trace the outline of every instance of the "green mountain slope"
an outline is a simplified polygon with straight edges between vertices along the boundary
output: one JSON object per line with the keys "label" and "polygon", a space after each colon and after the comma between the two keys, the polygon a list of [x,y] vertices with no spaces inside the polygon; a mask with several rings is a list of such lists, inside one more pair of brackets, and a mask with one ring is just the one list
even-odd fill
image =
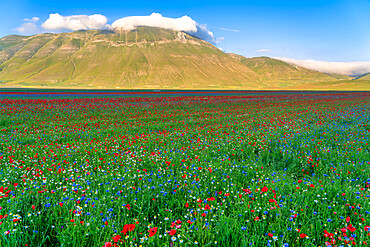
{"label": "green mountain slope", "polygon": [[303,84],[313,82],[317,82],[334,81],[338,79],[334,77],[320,72],[289,64],[283,61],[267,57],[262,57],[246,58],[242,56],[234,54],[229,54],[234,58],[238,59],[254,72],[260,76],[262,82],[268,83],[272,86],[291,86]]}
{"label": "green mountain slope", "polygon": [[258,58],[246,58],[238,55],[225,53],[209,43],[185,33],[165,29],[145,27],[139,27],[135,30],[129,31],[103,31],[95,30],[56,34],[40,34],[28,37],[15,35],[7,36],[0,39],[0,86],[41,87],[98,88],[145,89],[264,89],[297,86],[307,83],[333,81],[338,80],[329,75],[288,64],[278,60],[264,57]]}
{"label": "green mountain slope", "polygon": [[333,73],[331,73],[327,74],[339,80],[349,80],[356,79],[352,76],[349,76],[341,74]]}
{"label": "green mountain slope", "polygon": [[370,73],[366,73],[366,74],[361,75],[355,78],[355,80],[370,80]]}
{"label": "green mountain slope", "polygon": [[1,39],[0,43],[7,43],[6,47],[0,53],[0,81],[6,86],[31,86],[113,88],[216,88],[249,88],[262,87],[257,81],[259,77],[241,62],[232,58],[212,45],[204,41],[183,33],[157,28],[140,27],[135,31],[80,31],[71,33],[53,34],[41,34],[29,37],[19,37],[12,43],[8,42],[9,36]]}
{"label": "green mountain slope", "polygon": [[317,90],[322,91],[320,90],[335,91],[370,91],[370,80],[339,80],[341,81],[321,82],[316,82],[287,87],[279,88],[281,90],[306,90],[308,91],[313,90]]}

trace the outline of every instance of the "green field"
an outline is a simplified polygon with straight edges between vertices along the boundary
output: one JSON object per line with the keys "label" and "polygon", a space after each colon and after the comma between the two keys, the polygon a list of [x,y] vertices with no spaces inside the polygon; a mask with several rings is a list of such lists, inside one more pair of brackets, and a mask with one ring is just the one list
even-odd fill
{"label": "green field", "polygon": [[160,94],[154,96],[95,95],[49,94],[10,95],[3,92],[0,101],[0,229],[0,246],[229,246],[364,246],[370,242],[370,157],[369,148],[370,126],[370,93],[320,93],[306,92],[245,93],[216,95],[211,93],[192,95]]}

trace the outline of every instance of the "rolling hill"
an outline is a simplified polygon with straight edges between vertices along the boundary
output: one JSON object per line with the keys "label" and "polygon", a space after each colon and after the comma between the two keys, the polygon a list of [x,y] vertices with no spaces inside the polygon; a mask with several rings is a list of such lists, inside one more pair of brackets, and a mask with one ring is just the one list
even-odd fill
{"label": "rolling hill", "polygon": [[335,77],[319,72],[288,64],[282,61],[265,57],[253,58],[246,58],[238,55],[225,53],[206,41],[197,38],[186,33],[164,29],[147,27],[139,27],[132,31],[113,30],[93,30],[54,34],[47,33],[30,36],[11,35],[0,39],[0,86],[13,87],[77,88],[136,89],[273,89],[285,87],[295,87],[316,82],[322,83],[336,81]]}
{"label": "rolling hill", "polygon": [[229,54],[236,58],[257,74],[258,74],[262,82],[267,83],[271,86],[280,86],[280,87],[296,85],[304,84],[314,82],[319,82],[332,81],[337,80],[335,77],[316,71],[308,69],[287,63],[283,61],[267,57],[262,57],[246,58],[242,56],[234,54]]}
{"label": "rolling hill", "polygon": [[361,75],[357,77],[356,76],[356,80],[370,80],[370,73],[366,73],[366,74]]}

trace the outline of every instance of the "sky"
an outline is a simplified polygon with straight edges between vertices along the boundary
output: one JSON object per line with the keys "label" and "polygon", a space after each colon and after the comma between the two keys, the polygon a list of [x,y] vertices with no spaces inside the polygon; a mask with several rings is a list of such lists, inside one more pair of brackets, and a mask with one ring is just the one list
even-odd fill
{"label": "sky", "polygon": [[[161,1],[143,0],[133,1],[121,0],[117,1],[75,0],[0,0],[0,37],[12,34],[70,31],[73,21],[70,16],[84,15],[86,27],[109,28],[115,22],[123,25],[132,24],[133,19],[123,19],[120,23],[116,20],[131,16],[149,16],[153,13],[160,14],[163,18],[156,19],[160,23],[174,17],[172,26],[176,27],[186,19],[175,20],[186,16],[189,30],[193,28],[190,24],[196,23],[197,30],[192,32],[202,33],[207,36],[212,43],[224,51],[240,54],[249,57],[262,56],[277,57],[292,61],[304,61],[306,65],[316,61],[332,62],[327,64],[321,63],[321,66],[335,67],[337,62],[365,62],[360,65],[367,64],[370,72],[370,11],[370,0],[279,0],[209,1],[196,0],[176,1]],[[61,26],[57,26],[57,19],[62,22]],[[139,23],[147,23],[142,18]]]}

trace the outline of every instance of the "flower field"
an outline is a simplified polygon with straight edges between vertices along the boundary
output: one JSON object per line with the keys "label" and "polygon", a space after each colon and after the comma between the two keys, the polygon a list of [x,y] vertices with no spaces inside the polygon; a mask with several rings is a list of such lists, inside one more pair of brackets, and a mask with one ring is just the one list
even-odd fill
{"label": "flower field", "polygon": [[124,97],[117,95],[106,97],[16,97],[0,99],[0,230],[0,246],[248,246],[370,246],[370,93],[282,93],[278,94],[198,95],[162,95],[155,97]]}

